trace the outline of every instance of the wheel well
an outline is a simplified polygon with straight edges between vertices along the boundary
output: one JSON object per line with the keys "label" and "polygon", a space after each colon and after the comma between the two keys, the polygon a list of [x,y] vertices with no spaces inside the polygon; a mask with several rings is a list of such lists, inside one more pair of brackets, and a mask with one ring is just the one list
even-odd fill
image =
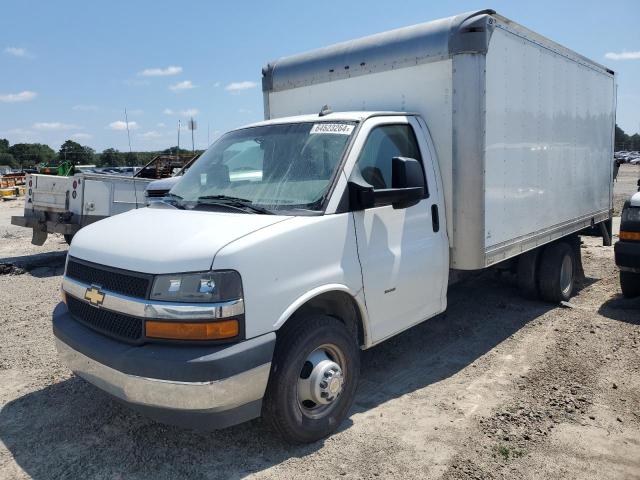
{"label": "wheel well", "polygon": [[315,314],[323,314],[331,316],[339,320],[344,323],[352,334],[357,339],[360,346],[364,345],[365,341],[364,327],[360,310],[354,298],[346,292],[333,291],[321,294],[311,299],[301,306],[294,313],[285,323],[281,328],[287,327],[299,321],[307,316]]}

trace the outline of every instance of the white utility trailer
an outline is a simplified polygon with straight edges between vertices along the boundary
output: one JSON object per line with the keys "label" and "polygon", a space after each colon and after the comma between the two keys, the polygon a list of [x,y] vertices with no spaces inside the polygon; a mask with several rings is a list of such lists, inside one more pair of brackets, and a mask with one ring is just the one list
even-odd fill
{"label": "white utility trailer", "polygon": [[80,173],[70,177],[39,174],[30,174],[26,176],[26,189],[24,216],[13,216],[11,220],[12,224],[33,229],[32,244],[43,245],[49,233],[61,233],[69,244],[73,236],[81,228],[91,223],[129,210],[146,206],[145,187],[154,180],[131,177],[99,174]]}

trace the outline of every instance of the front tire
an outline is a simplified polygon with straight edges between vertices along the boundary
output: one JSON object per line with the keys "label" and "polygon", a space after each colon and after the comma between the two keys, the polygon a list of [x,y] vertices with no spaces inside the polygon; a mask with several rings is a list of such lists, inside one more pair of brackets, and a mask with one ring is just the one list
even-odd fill
{"label": "front tire", "polygon": [[629,298],[634,298],[640,296],[640,273],[625,271],[620,271],[620,283],[622,292],[624,297]]}
{"label": "front tire", "polygon": [[297,319],[291,326],[285,326],[279,333],[269,382],[263,404],[263,415],[270,425],[287,441],[293,443],[310,443],[325,437],[335,431],[346,417],[353,402],[359,378],[360,360],[360,350],[356,340],[343,323],[335,318],[325,315],[313,315]]}

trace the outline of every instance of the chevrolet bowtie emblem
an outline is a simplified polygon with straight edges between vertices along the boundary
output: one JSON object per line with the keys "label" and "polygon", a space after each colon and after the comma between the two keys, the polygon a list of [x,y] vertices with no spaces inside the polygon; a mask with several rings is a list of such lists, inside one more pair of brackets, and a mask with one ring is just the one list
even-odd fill
{"label": "chevrolet bowtie emblem", "polygon": [[93,305],[102,305],[105,297],[105,294],[101,292],[100,288],[96,286],[92,286],[85,291],[84,299],[89,301]]}

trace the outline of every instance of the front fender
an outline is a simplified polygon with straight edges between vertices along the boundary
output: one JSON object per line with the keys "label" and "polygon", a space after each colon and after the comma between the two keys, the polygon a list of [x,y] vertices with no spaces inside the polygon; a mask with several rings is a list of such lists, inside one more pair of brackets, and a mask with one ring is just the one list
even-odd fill
{"label": "front fender", "polygon": [[314,298],[326,293],[335,292],[339,292],[346,293],[355,300],[362,322],[362,327],[364,332],[365,346],[369,344],[368,323],[368,315],[362,290],[355,292],[347,286],[342,284],[326,284],[313,289],[300,296],[283,311],[273,326],[273,330],[277,330],[284,325],[289,318],[304,305]]}

